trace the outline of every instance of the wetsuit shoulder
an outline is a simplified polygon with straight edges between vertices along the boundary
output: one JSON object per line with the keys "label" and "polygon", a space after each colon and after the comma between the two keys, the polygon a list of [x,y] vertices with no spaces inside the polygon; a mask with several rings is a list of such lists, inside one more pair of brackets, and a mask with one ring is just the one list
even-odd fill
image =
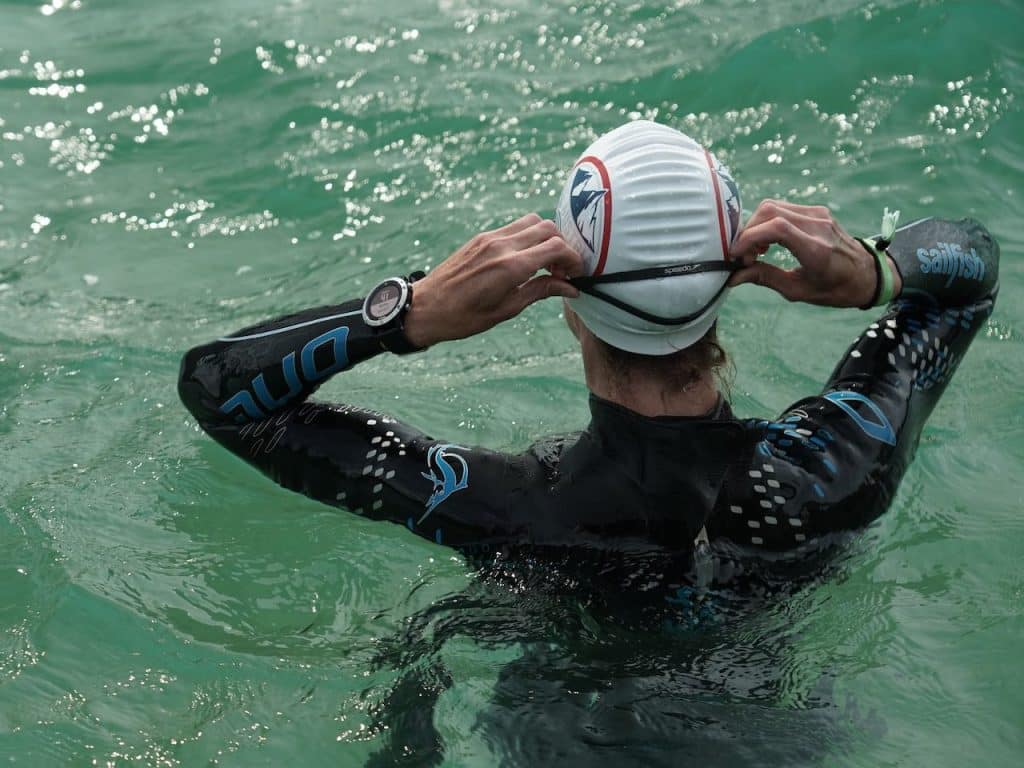
{"label": "wetsuit shoulder", "polygon": [[219,443],[286,488],[372,518],[394,521],[433,541],[455,545],[506,540],[523,534],[507,525],[508,494],[493,492],[522,470],[513,469],[518,459],[503,453],[437,439],[382,413],[352,405],[313,402],[310,398],[324,381],[384,351],[375,331],[362,321],[359,299],[340,305],[313,308],[258,324],[190,350],[183,358],[179,380],[180,398],[204,430]]}
{"label": "wetsuit shoulder", "polygon": [[560,463],[566,449],[578,442],[583,432],[574,432],[569,434],[550,436],[539,440],[532,444],[525,453],[525,457],[536,461],[537,465],[543,470],[549,481],[553,482],[557,477]]}

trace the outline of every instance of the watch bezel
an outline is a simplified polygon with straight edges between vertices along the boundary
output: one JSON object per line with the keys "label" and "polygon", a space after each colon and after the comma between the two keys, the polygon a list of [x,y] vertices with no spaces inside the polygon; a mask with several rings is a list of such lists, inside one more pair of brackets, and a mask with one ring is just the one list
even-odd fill
{"label": "watch bezel", "polygon": [[[380,282],[369,292],[364,300],[362,311],[363,320],[366,325],[375,328],[380,328],[388,325],[398,318],[409,303],[410,289],[408,281],[401,277],[391,277]],[[379,318],[375,318],[370,311],[372,300],[382,289],[392,284],[397,284],[400,292],[399,298],[393,309],[385,315]]]}

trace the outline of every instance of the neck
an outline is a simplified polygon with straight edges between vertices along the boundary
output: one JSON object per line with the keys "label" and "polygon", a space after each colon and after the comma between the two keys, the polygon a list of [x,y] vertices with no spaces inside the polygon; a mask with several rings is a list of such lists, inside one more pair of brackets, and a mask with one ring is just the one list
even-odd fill
{"label": "neck", "polygon": [[587,385],[594,394],[642,416],[704,416],[712,411],[718,402],[719,393],[713,377],[709,375],[704,375],[679,391],[668,390],[655,381],[619,383],[606,379],[594,381],[587,377]]}
{"label": "neck", "polygon": [[582,323],[576,314],[566,305],[566,317],[569,327],[580,343],[586,382],[589,390],[598,397],[646,417],[699,417],[710,413],[719,402],[720,393],[712,370],[701,370],[688,383],[681,385],[678,380],[672,381],[654,373],[637,370],[623,372],[612,370],[597,339]]}
{"label": "neck", "polygon": [[667,416],[688,417],[704,416],[714,409],[719,400],[719,392],[713,376],[706,371],[690,384],[681,389],[670,389],[658,380],[631,377],[626,380],[600,372],[589,366],[586,371],[587,385],[591,392],[601,398],[647,417]]}

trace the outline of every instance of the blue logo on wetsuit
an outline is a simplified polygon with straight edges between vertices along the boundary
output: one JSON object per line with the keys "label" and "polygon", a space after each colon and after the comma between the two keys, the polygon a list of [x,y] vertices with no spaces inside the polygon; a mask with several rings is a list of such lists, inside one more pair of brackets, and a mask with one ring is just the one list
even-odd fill
{"label": "blue logo on wetsuit", "polygon": [[[241,389],[219,407],[223,414],[229,414],[240,408],[234,419],[240,423],[250,420],[259,420],[267,418],[267,413],[286,405],[301,392],[302,384],[299,375],[300,370],[305,381],[311,385],[348,366],[347,340],[350,329],[344,325],[326,332],[307,342],[300,352],[297,364],[295,351],[282,358],[281,369],[288,391],[278,396],[271,393],[262,373],[254,378],[251,384],[256,399],[248,389]],[[329,360],[316,360],[322,349],[332,352]]]}
{"label": "blue logo on wetsuit", "polygon": [[[896,445],[896,437],[895,432],[889,420],[875,403],[863,395],[850,391],[838,391],[826,394],[825,398],[840,408],[849,415],[865,434],[874,439],[892,445]],[[876,421],[868,420],[854,409],[850,402],[864,404],[874,417]]]}
{"label": "blue logo on wetsuit", "polygon": [[426,511],[416,523],[422,523],[432,511],[454,493],[468,487],[469,477],[469,468],[464,458],[453,452],[454,449],[469,450],[464,447],[452,444],[438,444],[429,449],[427,459],[429,472],[421,473],[423,477],[433,482],[434,486],[433,492],[426,504]]}
{"label": "blue logo on wetsuit", "polygon": [[955,280],[961,278],[980,281],[984,280],[986,268],[984,260],[977,255],[976,249],[971,248],[969,253],[965,253],[960,245],[956,243],[937,242],[935,248],[920,248],[916,251],[921,273],[948,276],[945,287],[949,288]]}

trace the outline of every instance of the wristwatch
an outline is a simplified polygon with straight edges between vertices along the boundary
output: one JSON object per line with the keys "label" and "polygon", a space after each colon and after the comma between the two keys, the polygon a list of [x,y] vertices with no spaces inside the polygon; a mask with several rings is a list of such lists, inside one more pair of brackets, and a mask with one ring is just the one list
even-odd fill
{"label": "wristwatch", "polygon": [[372,329],[383,348],[395,354],[407,354],[421,350],[410,342],[404,332],[404,319],[413,299],[413,283],[424,276],[424,272],[418,271],[411,274],[408,278],[394,277],[386,279],[373,288],[365,298],[362,309],[362,317],[365,324]]}

